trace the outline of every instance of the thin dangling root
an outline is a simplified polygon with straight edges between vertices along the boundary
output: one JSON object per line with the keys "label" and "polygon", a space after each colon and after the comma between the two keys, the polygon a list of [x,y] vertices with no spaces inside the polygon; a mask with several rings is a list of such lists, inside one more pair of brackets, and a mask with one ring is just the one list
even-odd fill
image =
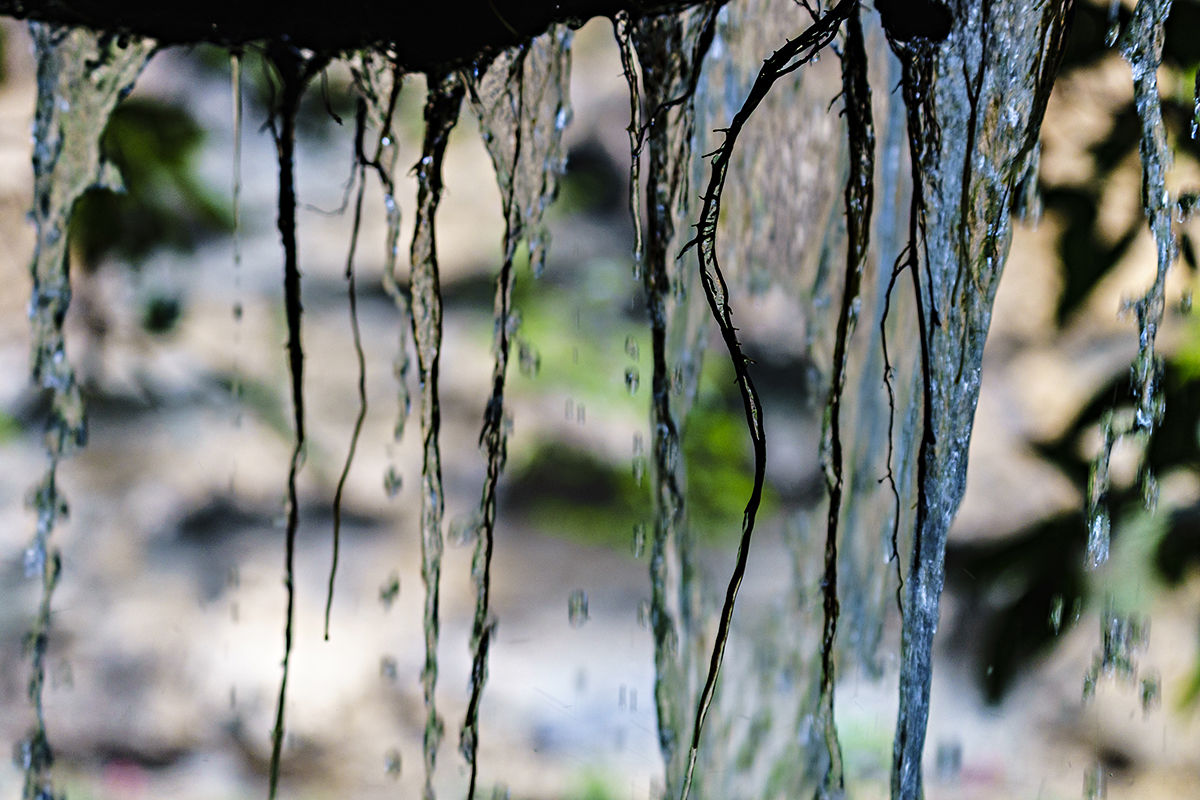
{"label": "thin dangling root", "polygon": [[857,6],[857,0],[842,0],[817,22],[766,59],[745,101],[726,130],[724,142],[712,155],[712,172],[703,203],[697,236],[686,247],[696,246],[701,277],[706,296],[730,355],[743,401],[754,450],[754,483],[745,511],[737,556],[720,617],[707,677],[698,703],[682,796],[686,800],[692,784],[703,724],[711,705],[732,621],[735,602],[745,573],[755,518],[760,504],[765,476],[766,444],[761,405],[739,342],[728,302],[728,288],[716,258],[716,236],[721,197],[731,157],[738,135],[777,79],[800,68],[832,41],[842,23]]}
{"label": "thin dangling root", "polygon": [[829,761],[818,792],[818,798],[839,798],[845,793],[841,748],[834,719],[835,647],[839,607],[837,584],[838,530],[844,487],[843,450],[841,436],[841,410],[848,357],[848,343],[857,319],[857,306],[867,254],[873,204],[874,150],[875,142],[866,56],[858,11],[856,7],[847,19],[845,50],[842,59],[844,105],[850,154],[849,173],[844,194],[848,244],[843,292],[836,332],[828,410],[829,467],[826,478],[829,499],[824,570],[822,585],[824,619],[821,658],[821,678],[817,722],[823,736]]}
{"label": "thin dangling root", "polygon": [[285,567],[284,583],[287,595],[282,672],[277,702],[269,768],[269,799],[277,796],[284,731],[286,696],[292,647],[295,604],[294,568],[295,545],[299,522],[297,478],[302,465],[305,442],[305,418],[303,388],[303,351],[301,341],[301,288],[296,241],[296,205],[294,168],[297,110],[306,85],[328,60],[328,56],[314,55],[307,58],[294,48],[280,44],[271,47],[268,53],[281,81],[280,105],[277,111],[278,128],[273,117],[271,126],[276,145],[279,168],[278,224],[284,253],[284,277],[285,305],[288,333],[287,349],[290,374],[295,437],[288,474]]}

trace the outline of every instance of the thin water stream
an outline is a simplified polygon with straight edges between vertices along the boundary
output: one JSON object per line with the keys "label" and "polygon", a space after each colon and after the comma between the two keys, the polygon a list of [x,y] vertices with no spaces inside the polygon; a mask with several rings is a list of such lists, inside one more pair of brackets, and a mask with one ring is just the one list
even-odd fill
{"label": "thin water stream", "polygon": [[100,137],[115,106],[128,93],[156,46],[154,42],[35,23],[30,26],[37,60],[37,100],[34,116],[34,195],[32,217],[37,236],[31,267],[33,287],[28,311],[32,330],[31,374],[36,385],[50,392],[50,412],[45,431],[46,469],[30,496],[37,520],[33,542],[24,553],[24,574],[41,581],[41,598],[28,638],[32,669],[27,691],[34,710],[34,727],[17,749],[24,772],[23,800],[54,797],[50,772],[53,756],[46,725],[43,695],[46,679],[46,655],[52,620],[52,597],[59,578],[62,557],[49,540],[56,525],[68,515],[67,503],[58,486],[58,462],[87,441],[83,401],[62,331],[71,297],[68,226],[75,201],[93,186],[120,187],[120,176],[101,158]]}

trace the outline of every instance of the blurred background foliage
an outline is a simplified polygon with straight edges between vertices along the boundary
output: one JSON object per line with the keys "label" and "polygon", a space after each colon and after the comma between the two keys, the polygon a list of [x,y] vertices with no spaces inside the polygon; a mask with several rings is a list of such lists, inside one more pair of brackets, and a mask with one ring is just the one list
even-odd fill
{"label": "blurred background foliage", "polygon": [[[71,230],[76,261],[85,273],[105,267],[134,270],[163,249],[186,253],[233,228],[225,189],[215,189],[197,178],[195,158],[204,140],[204,128],[184,106],[138,95],[119,105],[103,137],[104,152],[123,174],[124,191],[93,190],[78,203]],[[985,542],[950,542],[947,575],[983,631],[978,677],[988,699],[999,702],[1030,659],[1044,655],[1096,597],[1084,568],[1085,529],[1083,509],[1074,509]],[[643,328],[639,292],[622,265],[588,263],[565,278],[518,281],[516,305],[522,316],[518,346],[524,378],[540,377],[542,392],[557,382],[568,382],[579,406],[597,408],[613,402],[613,381],[627,365],[639,369],[642,386],[627,410],[645,420],[649,391],[649,362],[629,362],[627,339]],[[546,438],[514,457],[508,472],[505,502],[543,529],[637,554],[635,528],[651,521],[649,476],[639,476],[628,458],[617,462],[579,445]],[[1139,130],[1131,98],[1112,117],[1089,150],[1090,172],[1081,180],[1039,183],[1044,212],[1059,221],[1056,247],[1062,288],[1053,314],[1060,331],[1066,331],[1101,282],[1111,274],[1146,228],[1138,206],[1113,233],[1100,208],[1116,173],[1137,157]],[[712,543],[735,534],[750,483],[750,449],[744,433],[741,405],[721,358],[707,361],[682,445],[689,482],[689,517],[701,540]],[[1166,415],[1148,450],[1148,467],[1162,480],[1174,473],[1200,474],[1200,322],[1194,322],[1165,369]],[[621,186],[625,172],[600,148],[589,144],[572,150],[554,215],[585,215],[608,221],[626,213]],[[1035,444],[1036,453],[1080,488],[1086,486],[1090,459],[1084,442],[1109,410],[1129,401],[1129,371],[1121,368],[1094,393],[1059,436]],[[1163,509],[1150,559],[1158,581],[1169,589],[1200,563],[1200,505]],[[1174,78],[1163,85],[1193,86],[1200,59],[1200,3],[1177,1],[1167,24],[1163,69]],[[1079,2],[1059,80],[1120,55],[1104,41],[1111,24],[1105,6]],[[331,136],[352,115],[353,91],[343,76],[323,78],[301,108],[301,136]],[[1192,94],[1164,92],[1163,111],[1176,160],[1200,163],[1200,141],[1193,137],[1194,111]],[[247,125],[269,118],[274,90],[259,53],[245,53]],[[1115,541],[1145,512],[1136,481],[1114,486],[1110,501]],[[169,332],[187,311],[186,297],[152,298],[140,316],[149,333]],[[446,287],[448,302],[468,302],[478,314],[478,336],[490,338],[490,290],[483,283]],[[587,331],[588,368],[580,369],[563,309],[609,321]],[[228,79],[228,53],[217,48],[198,47],[191,52],[198,67]],[[420,133],[418,93],[405,92],[400,116],[411,139]],[[1180,264],[1193,275],[1197,269],[1196,245],[1180,228]],[[779,507],[780,487],[768,486],[763,512],[768,516]],[[1184,698],[1194,705],[1200,696],[1200,664]],[[1124,28],[1131,12],[1119,5],[1118,22]]]}
{"label": "blurred background foliage", "polygon": [[[978,675],[987,699],[998,703],[1030,660],[1047,654],[1063,632],[1079,621],[1083,608],[1107,602],[1113,579],[1091,577],[1085,569],[1086,523],[1084,508],[1074,508],[992,541],[949,544],[947,555],[947,580],[966,599],[967,613],[982,630]],[[1131,94],[1112,114],[1105,130],[1082,132],[1095,139],[1088,149],[1089,171],[1083,179],[1048,183],[1043,175],[1039,186],[1045,212],[1059,223],[1056,245],[1062,290],[1054,310],[1059,336],[1064,336],[1100,284],[1111,275],[1147,227],[1138,197],[1113,231],[1113,215],[1101,213],[1106,194],[1118,183],[1116,175],[1138,163],[1140,124]],[[1139,478],[1114,482],[1109,497],[1114,545],[1113,570],[1142,574],[1149,567],[1149,581],[1164,591],[1180,584],[1188,570],[1200,566],[1200,505],[1159,507],[1155,525],[1145,525],[1148,513]],[[1193,316],[1176,351],[1167,353],[1162,382],[1167,411],[1152,440],[1134,445],[1147,448],[1145,465],[1159,485],[1174,478],[1200,476],[1200,326]],[[1200,164],[1200,141],[1192,134],[1196,123],[1193,89],[1200,57],[1200,3],[1175,2],[1167,25],[1160,82],[1163,114],[1176,163]],[[1089,467],[1105,415],[1132,408],[1129,367],[1123,365],[1096,389],[1061,432],[1048,441],[1032,442],[1037,455],[1065,475],[1081,492],[1088,484]],[[1108,4],[1078,3],[1058,82],[1119,56],[1120,42],[1105,44],[1114,32]],[[1197,267],[1195,245],[1185,225],[1178,225],[1179,269],[1187,269],[1186,284],[1193,285]],[[1145,537],[1139,549],[1150,564],[1131,563],[1118,557],[1125,537]],[[1183,702],[1193,707],[1200,696],[1200,662]],[[1130,20],[1131,8],[1114,4],[1117,24],[1122,32]],[[1189,215],[1193,198],[1187,191],[1180,199],[1179,222]],[[1190,290],[1181,308],[1168,306],[1167,315],[1190,313]],[[1124,184],[1136,192],[1141,182]]]}

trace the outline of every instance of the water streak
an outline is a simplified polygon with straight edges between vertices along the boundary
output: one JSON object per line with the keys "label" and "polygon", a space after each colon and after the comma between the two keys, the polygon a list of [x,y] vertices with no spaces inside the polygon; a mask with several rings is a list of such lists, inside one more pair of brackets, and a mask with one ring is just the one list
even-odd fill
{"label": "water streak", "polygon": [[367,105],[369,123],[377,128],[378,134],[374,156],[367,164],[376,175],[382,187],[386,221],[383,281],[385,292],[392,298],[401,318],[397,326],[398,346],[394,370],[397,383],[397,409],[392,439],[397,442],[402,438],[411,408],[411,398],[408,386],[408,375],[411,364],[409,356],[408,337],[411,326],[411,300],[406,291],[407,282],[398,274],[401,213],[395,194],[395,179],[398,154],[398,131],[396,109],[404,74],[400,66],[383,53],[372,50],[363,50],[350,62],[356,90]]}
{"label": "water streak", "polygon": [[85,443],[86,431],[83,400],[65,347],[64,324],[70,300],[68,228],[74,202],[92,186],[120,189],[120,175],[102,160],[99,141],[114,107],[128,93],[156,46],[153,41],[31,22],[30,29],[37,61],[37,90],[33,136],[34,201],[31,215],[37,234],[30,270],[33,286],[28,310],[32,334],[31,373],[34,383],[50,392],[50,409],[45,431],[46,469],[29,497],[37,517],[35,535],[23,558],[26,576],[40,578],[42,586],[38,609],[27,639],[32,664],[27,693],[34,710],[34,728],[19,748],[24,775],[23,800],[54,797],[50,773],[53,757],[47,734],[44,709],[45,661],[51,626],[51,600],[60,575],[61,558],[49,541],[52,531],[67,514],[67,504],[59,490],[57,476],[58,461]]}
{"label": "water streak", "polygon": [[572,116],[569,100],[570,54],[573,33],[567,26],[557,25],[525,46],[504,51],[491,60],[472,67],[469,83],[469,102],[479,121],[481,134],[492,163],[502,199],[511,197],[511,210],[506,211],[506,247],[525,242],[528,246],[531,269],[535,276],[541,276],[551,238],[542,217],[557,194],[558,179],[566,168],[562,135]]}
{"label": "water streak", "polygon": [[[691,691],[693,625],[699,614],[699,595],[691,551],[694,543],[685,523],[683,459],[679,457],[681,422],[692,392],[677,396],[671,360],[671,340],[674,336],[677,356],[687,361],[698,348],[699,326],[686,301],[690,281],[673,255],[688,209],[688,180],[695,121],[694,96],[700,71],[713,35],[716,5],[709,5],[680,15],[618,20],[615,29],[631,100],[630,137],[631,159],[630,210],[635,219],[635,273],[642,280],[651,332],[652,367],[650,425],[652,431],[654,528],[649,567],[651,582],[650,622],[655,644],[655,693],[660,751],[666,768],[667,794],[673,797],[683,778],[679,744],[686,724],[684,702]],[[640,167],[643,148],[648,148],[646,220],[641,220]],[[634,477],[640,486],[646,466],[640,433],[634,442]],[[625,351],[635,361],[638,355],[637,340],[627,339]],[[632,367],[625,380],[633,392],[641,378]]]}
{"label": "water streak", "polygon": [[[1156,73],[1161,63],[1165,24],[1171,8],[1171,0],[1139,0],[1122,43],[1122,53],[1132,71],[1135,104],[1140,125],[1139,149],[1142,165],[1142,203],[1149,228],[1155,240],[1156,262],[1155,280],[1143,296],[1133,304],[1138,326],[1138,351],[1131,368],[1132,395],[1135,403],[1133,418],[1126,424],[1114,426],[1112,414],[1105,417],[1103,446],[1093,462],[1089,476],[1088,507],[1088,566],[1095,568],[1108,558],[1111,522],[1107,502],[1109,490],[1109,463],[1115,443],[1130,435],[1144,440],[1152,436],[1162,417],[1166,406],[1160,387],[1164,363],[1156,350],[1157,333],[1164,314],[1166,277],[1176,256],[1173,204],[1165,180],[1172,161],[1165,129]],[[1138,468],[1148,509],[1154,496],[1152,474],[1143,462]]]}
{"label": "water streak", "polygon": [[242,249],[241,196],[242,177],[241,173],[243,112],[242,89],[242,51],[237,48],[230,50],[231,94],[233,141],[231,186],[233,271],[234,301],[232,312],[234,322],[233,335],[233,360],[231,386],[231,398],[234,404],[234,427],[240,427],[242,412],[241,396],[242,392],[242,379],[239,358],[241,347],[243,308],[242,299]]}
{"label": "water streak", "polygon": [[465,86],[456,73],[429,76],[424,118],[425,131],[421,157],[416,166],[418,189],[414,233],[410,251],[411,265],[412,324],[420,377],[423,453],[421,507],[421,574],[425,589],[423,621],[425,654],[421,677],[426,715],[423,740],[425,778],[423,796],[426,800],[435,799],[433,780],[437,754],[444,728],[436,708],[436,684],[438,675],[439,603],[441,560],[443,550],[442,521],[444,504],[440,449],[439,365],[442,337],[442,301],[436,248],[435,219],[443,188],[442,167],[449,135],[457,122]]}
{"label": "water streak", "polygon": [[508,433],[504,413],[504,397],[511,339],[517,331],[511,297],[515,280],[514,261],[521,239],[527,239],[534,273],[540,272],[549,238],[541,221],[544,211],[557,192],[557,178],[563,167],[561,138],[567,117],[571,34],[566,28],[552,28],[546,35],[503,52],[490,65],[478,65],[468,86],[472,104],[497,177],[505,223],[501,266],[497,276],[494,303],[493,351],[494,357],[490,393],[479,440],[487,455],[487,470],[480,501],[479,526],[472,558],[472,575],[476,596],[471,640],[472,660],[469,700],[460,735],[459,751],[469,765],[468,800],[475,798],[478,776],[479,714],[486,680],[488,654],[496,623],[490,608],[491,564],[494,549],[498,480],[506,462]]}
{"label": "water streak", "polygon": [[965,489],[967,455],[980,384],[982,353],[990,321],[991,307],[1011,239],[1011,216],[1021,180],[1029,172],[1042,119],[1063,50],[1069,5],[1065,0],[984,0],[962,7],[946,40],[938,43],[920,39],[891,43],[903,66],[902,87],[909,120],[910,153],[914,182],[908,246],[901,263],[911,271],[921,354],[922,428],[917,466],[917,508],[903,593],[899,710],[893,750],[892,799],[915,800],[922,794],[921,762],[929,709],[933,641],[938,622],[947,532]]}

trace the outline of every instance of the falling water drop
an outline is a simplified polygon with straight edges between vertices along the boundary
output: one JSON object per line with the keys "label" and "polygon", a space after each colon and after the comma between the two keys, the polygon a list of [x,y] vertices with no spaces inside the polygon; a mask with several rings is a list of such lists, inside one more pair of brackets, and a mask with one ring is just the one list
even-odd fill
{"label": "falling water drop", "polygon": [[580,589],[576,589],[570,593],[568,600],[568,621],[571,627],[577,629],[581,628],[589,619],[588,604],[588,598],[586,593]]}
{"label": "falling water drop", "polygon": [[402,763],[400,751],[395,748],[391,748],[384,756],[385,769],[386,775],[394,780],[401,778],[402,768]]}
{"label": "falling water drop", "polygon": [[651,607],[651,601],[648,599],[642,599],[638,604],[636,611],[637,624],[644,629],[648,629],[650,625]]}
{"label": "falling water drop", "polygon": [[1118,13],[1120,6],[1120,0],[1110,0],[1107,18],[1107,25],[1105,37],[1105,44],[1108,48],[1114,46],[1120,34],[1120,27]]}
{"label": "falling water drop", "polygon": [[451,521],[447,535],[447,540],[450,545],[456,548],[465,548],[473,545],[478,541],[484,521],[482,515],[477,512],[466,516],[458,517]]}
{"label": "falling water drop", "polygon": [[1144,713],[1148,713],[1158,707],[1161,703],[1161,681],[1158,673],[1151,673],[1143,678],[1140,682],[1139,687],[1140,702]]}
{"label": "falling water drop", "polygon": [[389,465],[383,477],[383,485],[386,496],[390,499],[394,499],[401,491],[403,484],[403,479],[401,474],[394,465]]}
{"label": "falling water drop", "polygon": [[399,595],[401,586],[398,572],[392,571],[384,583],[379,590],[379,599],[385,611],[389,611],[392,607]]}
{"label": "falling water drop", "polygon": [[1062,595],[1055,595],[1052,601],[1048,619],[1051,630],[1056,635],[1060,632],[1061,628],[1064,605],[1064,601]]}
{"label": "falling water drop", "polygon": [[520,372],[527,377],[532,378],[536,377],[540,369],[541,360],[540,355],[534,346],[527,341],[522,339],[517,341],[518,347],[518,363]]}
{"label": "falling water drop", "polygon": [[627,391],[632,396],[636,394],[639,387],[640,379],[639,371],[634,367],[627,367],[624,373],[624,380]]}
{"label": "falling water drop", "polygon": [[435,220],[443,189],[442,164],[450,132],[457,122],[465,88],[457,73],[429,76],[424,118],[425,128],[422,158],[417,167],[418,197],[413,237],[410,251],[412,268],[410,279],[413,329],[421,387],[421,423],[424,444],[421,501],[421,575],[425,590],[423,617],[425,653],[421,679],[426,714],[423,745],[425,783],[423,793],[425,800],[434,800],[433,777],[444,726],[436,709],[441,565],[443,548],[442,519],[444,502],[440,446],[439,367],[442,337],[442,300],[435,234]]}
{"label": "falling water drop", "polygon": [[635,559],[641,559],[644,553],[646,537],[646,525],[642,522],[638,522],[633,526],[632,547],[632,553]]}
{"label": "falling water drop", "polygon": [[75,201],[93,185],[119,186],[119,174],[102,160],[100,140],[114,107],[129,92],[157,43],[132,36],[126,42],[85,29],[30,23],[37,64],[37,92],[33,130],[33,218],[36,236],[31,266],[32,288],[29,310],[32,343],[31,372],[35,384],[50,391],[50,406],[45,432],[46,468],[34,491],[37,521],[33,540],[22,561],[27,574],[34,567],[42,580],[41,597],[28,637],[31,668],[27,694],[34,711],[34,724],[22,762],[24,773],[23,797],[55,798],[50,773],[53,755],[47,735],[43,698],[46,673],[45,664],[52,620],[52,598],[60,575],[61,557],[50,544],[51,533],[66,511],[57,486],[58,461],[86,442],[83,398],[66,351],[63,325],[70,299],[68,228]]}

